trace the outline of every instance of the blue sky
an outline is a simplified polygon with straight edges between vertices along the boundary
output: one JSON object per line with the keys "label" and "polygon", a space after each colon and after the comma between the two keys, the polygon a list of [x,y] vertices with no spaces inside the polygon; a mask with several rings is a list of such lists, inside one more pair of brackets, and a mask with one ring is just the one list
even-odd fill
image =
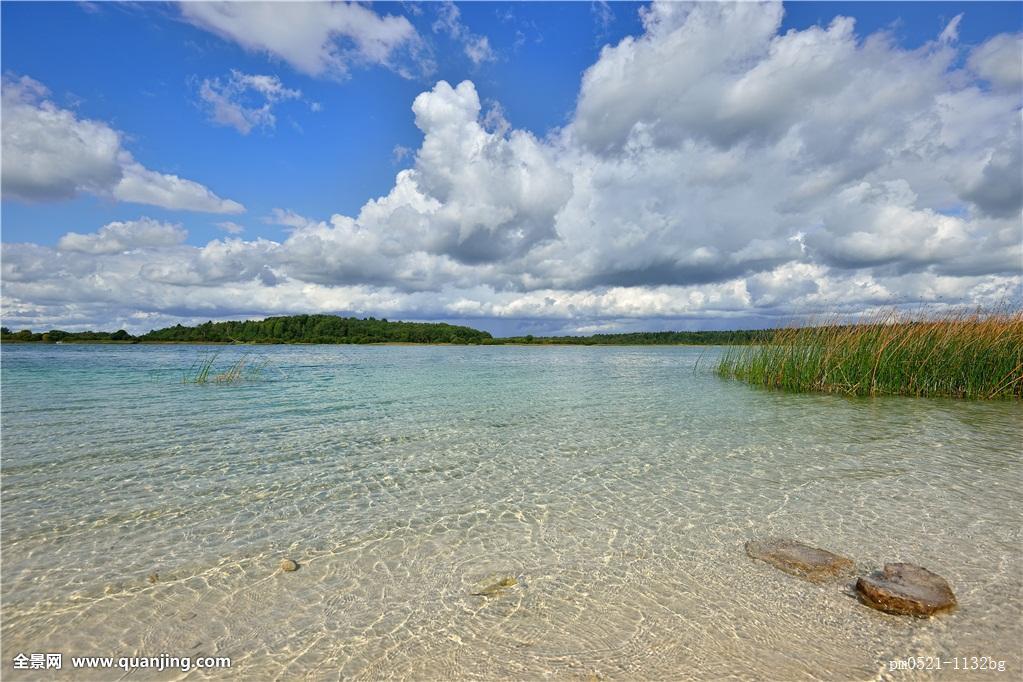
{"label": "blue sky", "polygon": [[[150,167],[192,177],[243,203],[249,209],[242,219],[248,235],[283,237],[282,227],[266,225],[261,219],[275,207],[286,206],[308,216],[326,216],[338,211],[354,214],[367,199],[387,193],[396,172],[410,161],[393,158],[396,145],[415,149],[423,137],[412,120],[411,101],[437,80],[474,80],[482,98],[499,100],[511,124],[543,134],[569,120],[582,71],[595,60],[601,45],[640,30],[638,4],[608,5],[615,18],[604,28],[588,3],[468,3],[460,6],[462,22],[487,37],[498,58],[476,66],[463,53],[459,42],[432,30],[440,6],[425,5],[419,15],[407,11],[400,3],[374,3],[377,13],[406,16],[431,41],[437,60],[437,71],[407,79],[381,66],[356,69],[343,83],[305,75],[266,55],[247,51],[183,21],[173,7],[150,5],[81,5],[77,3],[4,3],[3,8],[3,71],[31,76],[53,90],[57,102],[74,108],[83,117],[103,120],[130,136],[133,154]],[[290,101],[277,110],[277,127],[241,136],[232,128],[211,126],[199,104],[196,82],[231,71],[277,74],[288,87],[301,89],[305,101]],[[72,201],[46,205],[4,202],[4,240],[53,244],[67,230],[88,231],[109,221],[137,218],[138,208],[84,196]],[[147,208],[152,217],[180,221],[190,230],[189,243],[201,244],[222,234],[206,216]],[[321,112],[312,112],[306,102],[320,102]],[[47,44],[63,46],[61,50],[38,49]]]}
{"label": "blue sky", "polygon": [[[637,3],[377,3],[328,15],[345,27],[329,34],[297,26],[295,6],[275,5],[267,16],[222,16],[213,4],[5,3],[1,6],[5,101],[4,164],[5,323],[37,326],[126,326],[136,329],[177,321],[309,311],[457,320],[501,332],[764,326],[795,315],[830,309],[850,315],[884,305],[975,304],[1019,294],[1017,180],[1020,89],[1011,60],[1018,55],[1023,6],[1018,3],[788,3],[732,13],[725,4],[666,10]],[[791,185],[825,182],[842,204],[803,205],[806,193],[759,207],[777,189],[697,180],[696,164],[790,173]],[[68,171],[41,151],[57,133],[39,127],[50,111],[69,127],[92,121],[116,135],[113,146]],[[395,174],[409,168],[418,198],[380,223],[359,215],[367,202],[397,191]],[[423,93],[423,106],[453,106],[470,117],[447,139],[447,119],[418,125],[412,102]],[[900,244],[871,241],[880,215],[903,241],[934,243],[926,258]],[[86,174],[107,163],[106,173],[154,173],[131,190]],[[885,92],[886,59],[894,76],[921,90],[911,98]],[[812,131],[830,128],[853,135],[848,154]],[[248,123],[225,123],[214,108],[213,98],[252,117]],[[475,134],[483,157],[441,156]],[[67,267],[43,277],[31,265],[47,252]],[[677,163],[682,190],[672,192],[655,170]],[[876,100],[876,109],[838,118],[841,106]],[[942,144],[918,138],[920,122],[930,117]],[[842,88],[843,70],[863,81],[860,95]],[[470,83],[474,92],[436,89],[437,82]],[[806,159],[797,163],[786,152],[799,136]],[[272,45],[274,27],[294,35],[293,42]],[[609,199],[631,211],[619,217],[598,202]],[[738,59],[709,54],[733,42]],[[790,91],[785,112],[769,93]],[[321,37],[332,62],[309,48]],[[965,139],[972,126],[986,128],[985,139]],[[501,181],[527,184],[506,197]],[[189,276],[167,275],[179,260]],[[735,103],[740,95],[761,97],[755,104]],[[194,184],[171,188],[171,175]],[[846,300],[850,281],[863,291]],[[964,112],[947,117],[950,100]],[[107,278],[97,291],[81,285]],[[432,134],[440,151],[426,154]],[[475,187],[481,175],[496,185]]]}

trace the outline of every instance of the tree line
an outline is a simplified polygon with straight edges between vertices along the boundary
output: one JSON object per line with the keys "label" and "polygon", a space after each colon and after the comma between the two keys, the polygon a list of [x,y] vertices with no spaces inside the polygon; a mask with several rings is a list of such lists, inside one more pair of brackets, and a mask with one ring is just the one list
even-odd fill
{"label": "tree line", "polygon": [[363,319],[342,317],[333,315],[296,315],[272,317],[257,321],[207,322],[194,327],[178,325],[150,332],[140,337],[141,341],[275,343],[445,343],[462,344],[479,343],[492,338],[489,333],[462,326],[439,323],[396,322],[370,317]]}
{"label": "tree line", "polygon": [[120,342],[132,341],[136,338],[123,329],[115,332],[97,332],[93,331],[75,332],[69,332],[57,329],[39,333],[26,329],[15,332],[6,327],[0,327],[0,340],[8,341],[53,343],[71,341],[107,342],[111,341]]}
{"label": "tree line", "polygon": [[774,330],[735,330],[733,331],[672,331],[607,334],[598,334],[587,336],[564,336],[538,337],[530,335],[497,339],[502,343],[540,345],[721,345],[763,343],[771,338]]}
{"label": "tree line", "polygon": [[261,320],[215,322],[211,321],[195,326],[175,325],[135,336],[122,329],[114,332],[91,331],[71,332],[55,329],[40,333],[24,330],[14,332],[6,327],[0,328],[0,339],[5,341],[54,343],[58,342],[185,343],[249,343],[266,344],[299,343],[348,344],[389,343],[440,343],[493,345],[516,344],[543,345],[720,345],[761,343],[771,339],[772,330],[642,332],[583,336],[526,336],[494,338],[489,333],[468,327],[442,323],[396,322],[370,317],[362,319],[328,315],[296,315],[271,317]]}
{"label": "tree line", "polygon": [[69,332],[58,330],[35,334],[30,330],[12,331],[6,327],[0,328],[0,339],[10,341],[37,342],[112,342],[243,343],[279,344],[284,343],[364,344],[369,343],[432,343],[477,344],[492,340],[490,333],[462,326],[439,323],[394,322],[371,317],[363,319],[326,315],[297,315],[266,318],[262,320],[215,322],[211,321],[195,326],[176,325],[134,336],[123,330],[112,332]]}

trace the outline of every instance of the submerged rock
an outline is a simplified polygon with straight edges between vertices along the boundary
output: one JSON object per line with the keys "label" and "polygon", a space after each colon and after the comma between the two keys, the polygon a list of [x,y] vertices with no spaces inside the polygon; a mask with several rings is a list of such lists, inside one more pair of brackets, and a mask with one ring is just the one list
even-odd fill
{"label": "submerged rock", "polygon": [[879,610],[898,615],[910,615],[924,617],[953,608],[957,603],[954,593],[944,578],[922,567],[907,563],[891,563],[885,565],[883,570],[857,579],[856,590],[864,604]]}
{"label": "submerged rock", "polygon": [[507,590],[518,585],[518,580],[512,576],[492,576],[477,583],[470,595],[491,598],[500,596]]}
{"label": "submerged rock", "polygon": [[793,540],[773,538],[761,541],[748,541],[745,546],[747,554],[751,557],[765,562],[789,574],[814,582],[823,582],[827,580],[852,575],[853,562],[846,557]]}
{"label": "submerged rock", "polygon": [[153,572],[155,573],[151,573],[148,577],[148,582],[154,584],[158,582],[159,578],[158,573]]}
{"label": "submerged rock", "polygon": [[297,571],[299,567],[298,563],[293,560],[289,558],[284,558],[281,562],[280,569],[285,572],[292,572]]}

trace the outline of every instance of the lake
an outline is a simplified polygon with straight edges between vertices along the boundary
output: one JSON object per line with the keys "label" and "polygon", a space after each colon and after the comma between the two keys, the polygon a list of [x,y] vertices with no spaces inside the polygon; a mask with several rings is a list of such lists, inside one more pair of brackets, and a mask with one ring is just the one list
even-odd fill
{"label": "lake", "polygon": [[[185,385],[182,375],[207,348],[189,346],[5,344],[2,349],[2,649],[4,678],[43,679],[11,668],[17,653],[62,652],[67,675],[70,656],[224,656],[232,659],[231,671],[192,671],[189,677],[350,679],[413,678],[718,679],[874,679],[888,674],[889,661],[913,656],[988,657],[1005,660],[1006,673],[976,673],[978,678],[1019,677],[1023,622],[1023,462],[1023,407],[1019,403],[900,398],[860,399],[767,391],[717,377],[713,370],[719,347],[285,346],[220,349],[219,367],[245,352],[268,359],[264,380],[232,385]],[[892,560],[918,563],[946,577],[960,600],[955,612],[924,620],[887,615],[861,605],[842,584],[816,585],[796,579],[744,554],[748,538],[788,536],[849,556],[864,573]],[[111,679],[110,670],[77,671],[77,679]],[[142,671],[132,677],[172,679],[183,673]],[[277,570],[284,556],[301,564],[295,573]],[[967,680],[961,670],[928,674]]]}

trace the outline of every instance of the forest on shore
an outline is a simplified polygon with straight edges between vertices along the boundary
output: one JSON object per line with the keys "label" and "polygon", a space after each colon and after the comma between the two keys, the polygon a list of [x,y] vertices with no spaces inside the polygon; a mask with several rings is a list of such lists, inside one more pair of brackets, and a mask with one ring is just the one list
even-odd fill
{"label": "forest on shore", "polygon": [[6,327],[0,328],[0,340],[18,342],[63,343],[230,343],[278,344],[303,343],[338,344],[404,343],[494,345],[516,344],[533,345],[706,345],[758,343],[770,338],[771,330],[641,332],[584,336],[525,336],[494,338],[490,333],[463,326],[440,323],[389,321],[385,319],[344,317],[333,315],[295,315],[270,317],[263,320],[208,322],[194,326],[175,325],[135,336],[122,329],[112,332],[95,331],[71,332],[55,329],[46,332],[12,331]]}

